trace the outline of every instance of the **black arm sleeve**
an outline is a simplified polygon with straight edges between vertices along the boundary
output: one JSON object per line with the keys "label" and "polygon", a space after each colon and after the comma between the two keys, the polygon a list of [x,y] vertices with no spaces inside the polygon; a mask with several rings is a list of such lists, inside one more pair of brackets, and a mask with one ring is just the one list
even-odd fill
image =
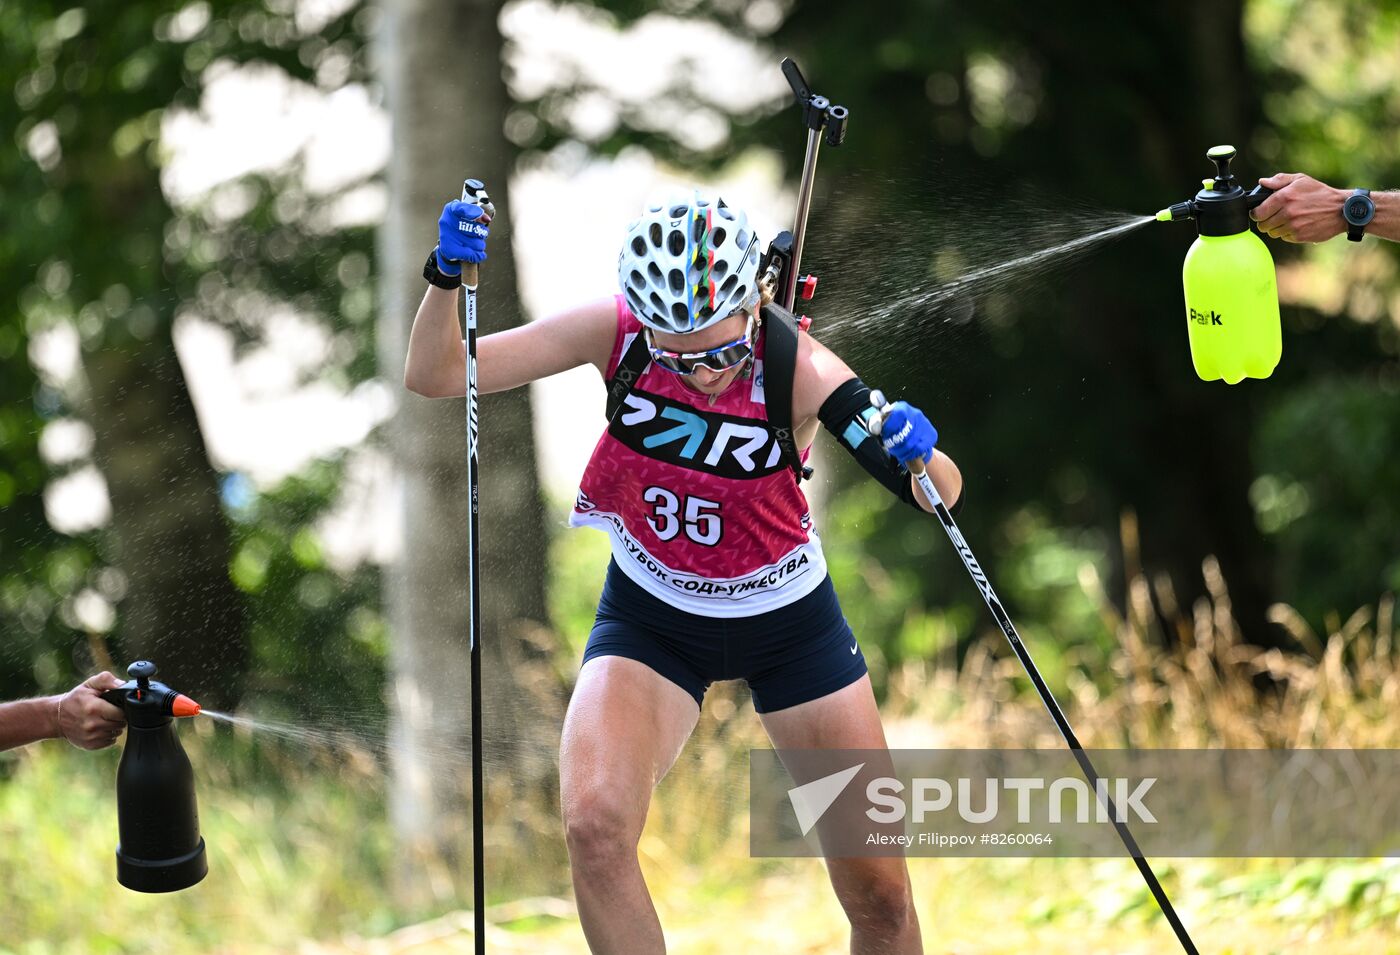
{"label": "black arm sleeve", "polygon": [[[826,400],[819,410],[819,418],[825,427],[865,470],[901,500],[922,511],[914,492],[912,477],[881,445],[868,431],[868,422],[875,412],[869,398],[871,391],[859,378],[853,378],[840,385]],[[965,494],[960,493],[958,500],[950,504],[950,513],[958,514]]]}

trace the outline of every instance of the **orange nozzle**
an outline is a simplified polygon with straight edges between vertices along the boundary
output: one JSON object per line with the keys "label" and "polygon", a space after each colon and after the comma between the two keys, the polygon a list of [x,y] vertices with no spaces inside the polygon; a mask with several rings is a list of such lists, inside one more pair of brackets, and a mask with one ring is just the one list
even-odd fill
{"label": "orange nozzle", "polygon": [[172,715],[176,717],[187,717],[197,715],[201,712],[201,706],[191,698],[182,694],[177,694],[172,703]]}

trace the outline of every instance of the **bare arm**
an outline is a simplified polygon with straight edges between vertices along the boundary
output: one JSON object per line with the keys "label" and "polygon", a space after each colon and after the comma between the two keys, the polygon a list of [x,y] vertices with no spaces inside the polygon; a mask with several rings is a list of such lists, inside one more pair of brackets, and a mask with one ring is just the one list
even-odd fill
{"label": "bare arm", "polygon": [[[482,393],[502,392],[583,364],[592,364],[605,374],[615,335],[615,301],[609,297],[506,331],[481,337],[478,341],[478,386]],[[405,387],[425,397],[460,397],[465,394],[466,350],[458,318],[458,292],[429,286],[415,317],[405,365]]]}
{"label": "bare arm", "polygon": [[125,727],[125,720],[121,710],[102,699],[100,691],[121,686],[121,681],[105,671],[95,675],[65,694],[0,704],[0,751],[42,740],[64,737],[83,749],[98,749],[112,744]]}
{"label": "bare arm", "polygon": [[[796,436],[799,447],[809,446],[820,423],[817,415],[823,403],[840,385],[857,376],[839,357],[806,333],[799,335],[797,363],[794,385],[793,408]],[[928,473],[945,504],[952,504],[962,494],[962,478],[956,464],[944,453],[935,449],[927,462]],[[915,481],[913,488],[916,500],[925,511],[933,512],[933,505]]]}
{"label": "bare arm", "polygon": [[[1259,181],[1263,185],[1276,191],[1250,214],[1259,224],[1260,231],[1272,237],[1295,243],[1311,243],[1325,241],[1348,230],[1341,209],[1353,190],[1335,188],[1304,174],[1280,173]],[[1366,228],[1365,234],[1400,242],[1400,192],[1371,192],[1371,198],[1375,206],[1374,218]]]}
{"label": "bare arm", "polygon": [[61,695],[0,704],[0,751],[28,744],[39,740],[57,738],[59,734],[58,727],[57,708]]}
{"label": "bare arm", "polygon": [[1375,214],[1373,220],[1367,228],[1367,233],[1392,241],[1400,242],[1400,191],[1388,191],[1377,193],[1372,192],[1371,197],[1375,205]]}

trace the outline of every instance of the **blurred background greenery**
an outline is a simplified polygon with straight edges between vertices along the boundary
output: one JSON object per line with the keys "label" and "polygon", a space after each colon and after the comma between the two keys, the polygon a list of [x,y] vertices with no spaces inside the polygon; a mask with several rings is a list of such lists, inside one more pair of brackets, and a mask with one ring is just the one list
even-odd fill
{"label": "blurred background greenery", "polygon": [[[464,696],[460,406],[400,392],[398,370],[416,267],[433,240],[429,210],[480,169],[508,214],[493,241],[490,329],[530,318],[530,285],[549,285],[549,263],[532,266],[522,232],[512,250],[509,188],[525,203],[540,169],[587,184],[646,155],[660,170],[726,183],[745,168],[775,168],[789,204],[802,133],[779,81],[781,55],[794,55],[817,90],[852,109],[847,145],[823,154],[805,263],[823,275],[816,325],[866,378],[928,409],[969,484],[961,524],[1058,692],[1099,745],[1396,745],[1391,596],[1400,587],[1400,263],[1396,245],[1275,244],[1285,358],[1272,378],[1231,388],[1193,377],[1181,327],[1180,266],[1188,227],[1154,227],[1095,250],[1067,271],[960,299],[933,323],[861,336],[837,319],[945,279],[948,266],[1052,240],[1063,225],[1149,212],[1187,196],[1215,142],[1234,142],[1241,177],[1302,170],[1338,186],[1400,187],[1400,5],[1359,0],[1191,0],[1173,5],[1058,4],[1053,16],[1005,1],[888,3],[879,11],[807,0],[555,3],[331,0],[130,1],[119,6],[0,0],[0,699],[61,691],[96,668],[150,656],[165,677],[209,706],[347,729],[344,744],[307,754],[306,746],[211,730],[190,731],[215,882],[176,899],[134,898],[113,884],[114,757],[45,746],[0,757],[0,949],[27,953],[156,951],[141,926],[201,951],[288,950],[443,917],[423,937],[461,937],[451,914],[471,898],[460,859],[462,732],[447,702],[426,743],[395,721],[406,680],[428,694]],[[553,739],[600,585],[606,543],[559,529],[570,495],[535,473],[535,450],[496,421],[530,414],[529,396],[488,397],[484,478],[495,818],[528,792],[533,809],[492,829],[494,915],[529,950],[578,951],[550,782]],[[899,740],[987,745],[1051,741],[940,529],[914,520],[833,453],[823,459],[815,491],[833,574]],[[716,690],[688,762],[665,787],[643,852],[662,904],[691,951],[715,944],[700,929],[754,920],[762,898],[775,911],[830,909],[790,951],[831,951],[840,913],[822,900],[819,871],[748,860],[736,764],[760,742],[742,694]],[[1129,867],[1100,862],[919,863],[915,870],[931,941],[953,951],[1070,950],[1070,940],[1155,952],[1162,935]],[[1215,950],[1280,951],[1307,942],[1334,952],[1394,945],[1400,878],[1389,863],[1189,863],[1167,878]],[[327,187],[312,148],[191,184],[179,175],[181,122],[253,110],[255,83],[275,82],[287,101],[361,96],[384,125],[340,150],[349,169]],[[258,473],[220,443],[218,368],[197,361],[190,330],[213,329],[247,372],[335,396],[364,426],[336,442],[269,419],[252,444],[301,446],[291,465]],[[442,772],[426,843],[393,794],[406,748]],[[542,455],[552,450],[550,411],[535,408]],[[556,225],[608,236],[627,220]],[[427,690],[424,669],[444,671],[446,686]]]}

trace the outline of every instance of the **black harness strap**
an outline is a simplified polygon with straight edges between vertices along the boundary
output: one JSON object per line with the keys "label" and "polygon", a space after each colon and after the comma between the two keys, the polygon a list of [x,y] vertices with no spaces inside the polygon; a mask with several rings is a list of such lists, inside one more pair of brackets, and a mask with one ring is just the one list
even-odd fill
{"label": "black harness strap", "polygon": [[610,423],[651,361],[651,356],[644,334],[639,332],[624,353],[612,378],[607,381],[606,417]]}
{"label": "black harness strap", "polygon": [[793,471],[798,482],[811,477],[811,469],[803,465],[795,444],[792,405],[799,332],[796,319],[790,311],[776,304],[769,304],[762,308],[761,313],[766,336],[764,366],[764,389],[768,421],[778,441],[783,462]]}

